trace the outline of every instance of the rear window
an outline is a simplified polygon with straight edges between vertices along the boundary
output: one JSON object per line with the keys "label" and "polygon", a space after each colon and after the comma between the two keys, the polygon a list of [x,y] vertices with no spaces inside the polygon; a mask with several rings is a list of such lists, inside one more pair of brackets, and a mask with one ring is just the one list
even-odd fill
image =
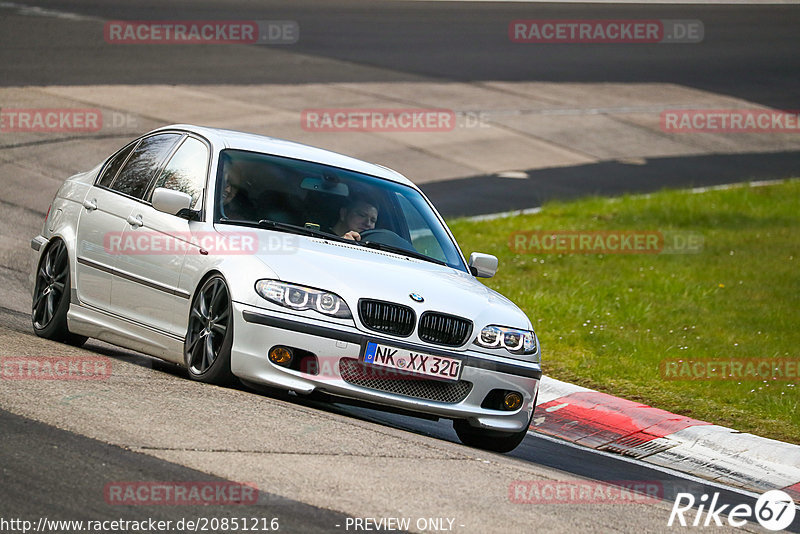
{"label": "rear window", "polygon": [[177,141],[181,138],[181,134],[173,133],[154,135],[146,138],[141,141],[111,184],[111,189],[138,199],[143,199],[149,184],[155,173],[161,166],[167,156],[171,151]]}

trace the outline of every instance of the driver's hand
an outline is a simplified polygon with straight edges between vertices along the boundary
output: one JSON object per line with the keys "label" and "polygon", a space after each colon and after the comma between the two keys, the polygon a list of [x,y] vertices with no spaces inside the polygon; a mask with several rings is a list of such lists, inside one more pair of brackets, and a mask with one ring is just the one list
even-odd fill
{"label": "driver's hand", "polygon": [[342,237],[345,239],[356,241],[360,241],[361,237],[359,233],[355,231],[350,231],[345,234]]}

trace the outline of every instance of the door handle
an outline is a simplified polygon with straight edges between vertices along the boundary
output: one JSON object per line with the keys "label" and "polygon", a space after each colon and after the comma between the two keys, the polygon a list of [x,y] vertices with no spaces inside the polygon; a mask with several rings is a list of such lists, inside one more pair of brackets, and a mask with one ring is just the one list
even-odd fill
{"label": "door handle", "polygon": [[137,215],[135,216],[131,215],[126,218],[127,223],[133,227],[137,228],[143,226],[144,223],[143,223],[141,215]]}
{"label": "door handle", "polygon": [[96,199],[92,199],[92,200],[85,199],[83,202],[83,207],[88,211],[92,211],[97,209]]}

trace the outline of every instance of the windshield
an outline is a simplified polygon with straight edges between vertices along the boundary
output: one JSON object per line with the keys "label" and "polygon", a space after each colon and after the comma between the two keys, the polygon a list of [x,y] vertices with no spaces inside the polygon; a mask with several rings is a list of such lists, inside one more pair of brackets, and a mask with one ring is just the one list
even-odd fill
{"label": "windshield", "polygon": [[361,237],[361,243],[416,257],[426,258],[462,271],[466,270],[457,247],[423,196],[411,187],[368,175],[312,162],[237,150],[223,150],[220,155],[217,178],[215,222],[243,222],[253,224],[266,221],[278,223],[285,229],[292,225],[301,229],[315,230],[331,236],[346,237],[348,233],[355,232]]}

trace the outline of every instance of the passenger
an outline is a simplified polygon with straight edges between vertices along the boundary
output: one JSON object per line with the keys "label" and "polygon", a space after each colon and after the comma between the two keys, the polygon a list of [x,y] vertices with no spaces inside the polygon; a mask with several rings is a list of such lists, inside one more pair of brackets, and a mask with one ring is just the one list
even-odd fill
{"label": "passenger", "polygon": [[335,225],[331,229],[331,233],[350,240],[361,241],[361,233],[374,229],[378,216],[378,208],[372,201],[363,196],[357,195],[350,198],[346,206],[340,209],[339,218]]}

